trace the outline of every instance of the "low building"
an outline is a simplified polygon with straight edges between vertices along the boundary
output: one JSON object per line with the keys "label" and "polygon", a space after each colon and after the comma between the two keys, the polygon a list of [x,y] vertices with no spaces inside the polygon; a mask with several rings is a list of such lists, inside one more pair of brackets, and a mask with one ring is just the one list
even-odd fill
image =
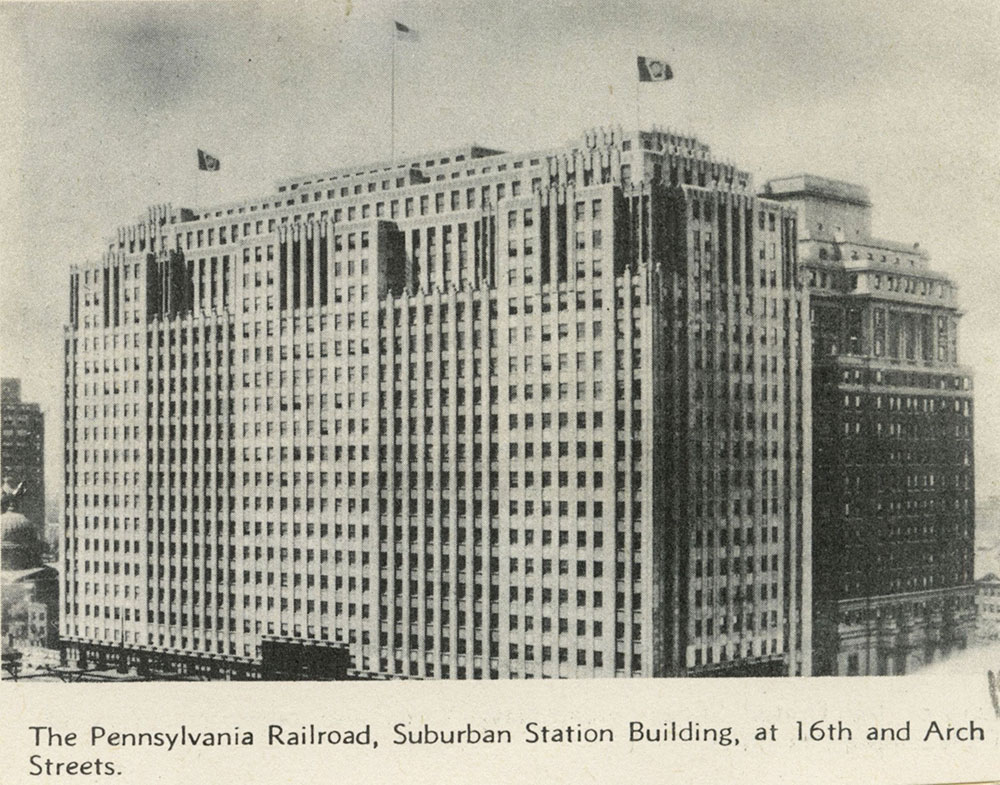
{"label": "low building", "polygon": [[978,641],[983,643],[1000,641],[1000,577],[993,573],[989,573],[976,582],[976,612],[977,622],[976,633]]}
{"label": "low building", "polygon": [[0,542],[2,549],[2,569],[0,573],[0,590],[2,598],[3,651],[44,648],[52,649],[58,646],[58,609],[59,589],[58,570],[41,562],[42,547],[32,522],[23,514],[10,510],[1,514],[2,531]]}

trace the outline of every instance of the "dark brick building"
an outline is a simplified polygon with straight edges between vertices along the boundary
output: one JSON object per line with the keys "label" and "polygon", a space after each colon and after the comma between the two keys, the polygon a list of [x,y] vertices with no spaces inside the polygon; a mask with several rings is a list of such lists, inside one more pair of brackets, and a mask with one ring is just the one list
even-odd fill
{"label": "dark brick building", "polygon": [[799,254],[811,293],[813,450],[813,661],[816,674],[853,675],[904,673],[966,644],[975,622],[973,573],[974,509],[971,373],[957,357],[958,303],[954,283],[930,268],[928,255],[917,246],[872,237],[868,193],[863,187],[807,175],[772,180],[765,186],[765,195],[799,208]]}
{"label": "dark brick building", "polygon": [[45,520],[44,450],[44,416],[38,404],[21,401],[21,381],[15,378],[3,378],[0,382],[0,417],[2,424],[0,435],[0,479],[12,493],[21,487],[18,507],[40,534],[44,534]]}

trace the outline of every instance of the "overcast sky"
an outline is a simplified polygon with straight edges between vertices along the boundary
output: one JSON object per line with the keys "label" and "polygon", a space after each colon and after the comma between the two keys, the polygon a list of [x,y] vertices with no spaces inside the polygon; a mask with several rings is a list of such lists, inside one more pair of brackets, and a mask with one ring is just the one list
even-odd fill
{"label": "overcast sky", "polygon": [[[195,205],[267,193],[277,178],[389,157],[391,20],[397,18],[419,32],[419,43],[397,43],[397,150],[416,153],[475,142],[512,151],[559,145],[590,127],[611,123],[635,127],[637,112],[635,54],[668,57],[676,77],[671,83],[643,85],[637,110],[642,121],[696,134],[719,155],[751,171],[759,185],[770,177],[805,171],[865,184],[873,197],[877,235],[926,247],[935,267],[956,279],[964,311],[959,355],[976,370],[977,495],[1000,493],[1000,300],[998,194],[1000,187],[1000,4],[992,1],[878,2],[847,0],[659,2],[369,2],[315,3],[104,3],[0,4],[0,156],[10,183],[0,190],[0,371],[23,378],[26,397],[40,401],[48,412],[50,488],[60,483],[62,334],[67,308],[69,264],[99,258],[106,237],[156,203]],[[222,172],[197,178],[195,152],[200,146],[222,159]]]}

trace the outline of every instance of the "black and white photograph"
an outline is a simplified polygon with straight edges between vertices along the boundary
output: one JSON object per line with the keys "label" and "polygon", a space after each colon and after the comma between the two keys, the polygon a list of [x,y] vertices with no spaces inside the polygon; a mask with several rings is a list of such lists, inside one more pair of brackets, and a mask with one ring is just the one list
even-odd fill
{"label": "black and white photograph", "polygon": [[[1000,687],[1000,368],[998,349],[1000,10],[991,3],[736,2],[364,2],[247,2],[5,2],[0,5],[4,172],[0,270],[0,371],[2,375],[2,681],[26,700],[43,685],[98,684],[108,697],[157,681],[188,689],[302,681],[336,701],[336,682],[362,682],[382,702],[405,682],[501,682],[513,702],[523,680],[573,680],[582,696],[594,680],[725,681],[734,692],[787,680],[849,692],[873,677],[971,678],[995,710],[958,729],[997,752]],[[602,742],[573,723],[558,741]]]}

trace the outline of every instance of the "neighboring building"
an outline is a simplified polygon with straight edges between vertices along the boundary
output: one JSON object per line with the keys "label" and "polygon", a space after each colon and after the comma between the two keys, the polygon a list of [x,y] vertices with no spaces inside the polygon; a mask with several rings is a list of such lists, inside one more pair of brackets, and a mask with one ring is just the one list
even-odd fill
{"label": "neighboring building", "polygon": [[976,629],[978,641],[982,643],[1000,641],[1000,578],[996,574],[990,573],[976,581]]}
{"label": "neighboring building", "polygon": [[863,187],[807,174],[769,181],[762,192],[799,210],[799,255],[811,293],[813,464],[813,660],[816,674],[902,674],[967,644],[975,623],[973,560],[974,552],[973,419],[971,371],[958,363],[957,336],[959,313],[955,284],[930,268],[928,255],[917,246],[872,237],[869,195]]}
{"label": "neighboring building", "polygon": [[17,505],[5,494],[5,510],[0,516],[0,595],[2,602],[2,647],[5,653],[41,648],[53,649],[58,645],[59,589],[58,571],[42,562],[43,545],[39,539],[37,529],[29,519],[15,509]]}
{"label": "neighboring building", "polygon": [[73,269],[66,351],[64,640],[82,654],[127,647],[166,658],[204,658],[252,669],[267,649],[341,642],[359,672],[430,678],[487,678],[810,673],[809,343],[792,210],[754,195],[749,175],[714,159],[698,140],[665,132],[598,130],[564,149],[515,155],[470,146],[401,163],[360,166],[284,181],[264,199],[223,205],[198,214],[163,206],[118,232],[101,261]]}
{"label": "neighboring building", "polygon": [[46,525],[45,508],[44,461],[44,417],[38,403],[26,403],[21,400],[21,381],[15,378],[2,378],[0,382],[0,460],[0,481],[11,490],[19,488],[24,497],[18,507],[41,535]]}
{"label": "neighboring building", "polygon": [[980,494],[976,499],[975,574],[977,578],[991,573],[1000,574],[1000,496],[984,497]]}

